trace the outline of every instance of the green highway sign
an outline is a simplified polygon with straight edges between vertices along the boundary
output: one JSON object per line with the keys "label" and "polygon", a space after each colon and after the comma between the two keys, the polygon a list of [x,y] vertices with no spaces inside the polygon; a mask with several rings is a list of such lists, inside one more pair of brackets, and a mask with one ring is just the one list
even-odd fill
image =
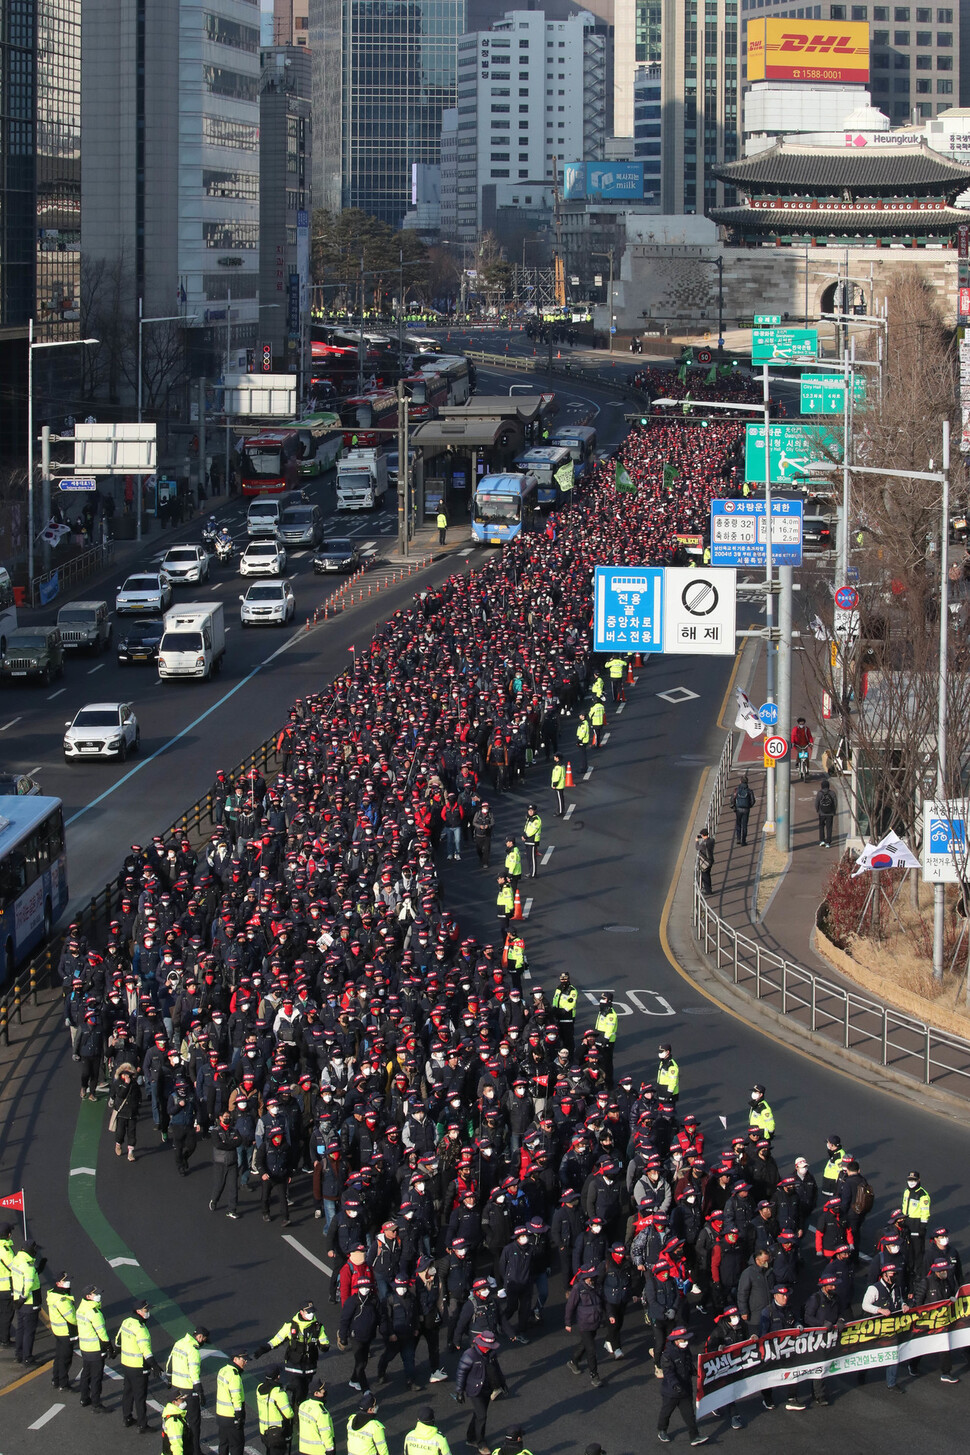
{"label": "green highway sign", "polygon": [[[802,374],[800,382],[800,409],[802,414],[840,414],[844,413],[845,384],[844,377]],[[866,397],[866,379],[860,375],[853,375],[853,399],[855,408],[864,408]]]}
{"label": "green highway sign", "polygon": [[[770,425],[770,458],[771,482],[781,484],[805,481],[806,475],[803,466],[810,462],[840,459],[839,447],[833,434],[827,428],[790,423]],[[765,425],[747,424],[746,429],[745,454],[745,481],[763,484],[765,480]]]}
{"label": "green highway sign", "polygon": [[755,328],[771,327],[776,326],[781,324],[781,315],[771,314],[755,314],[753,320],[753,324]]}
{"label": "green highway sign", "polygon": [[752,363],[791,362],[816,359],[818,352],[818,329],[807,329],[755,328],[752,335]]}

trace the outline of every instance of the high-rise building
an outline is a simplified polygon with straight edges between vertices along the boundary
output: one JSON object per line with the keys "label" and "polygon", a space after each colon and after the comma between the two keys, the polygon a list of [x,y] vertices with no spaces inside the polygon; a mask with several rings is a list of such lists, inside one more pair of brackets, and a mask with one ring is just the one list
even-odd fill
{"label": "high-rise building", "polygon": [[126,315],[134,317],[141,297],[145,317],[180,314],[197,318],[193,341],[219,360],[226,350],[226,299],[232,298],[232,347],[255,342],[259,269],[259,7],[255,0],[185,0],[163,5],[147,0],[83,0],[82,186],[86,205],[81,234],[86,267],[99,277],[99,286],[113,288]]}
{"label": "high-rise building", "polygon": [[662,90],[660,65],[654,64],[638,68],[634,84],[634,158],[643,163],[643,186],[645,195],[649,193],[659,202],[661,194],[662,132]]}
{"label": "high-rise building", "polygon": [[311,64],[308,49],[301,46],[272,47],[263,51],[260,102],[259,261],[259,295],[261,304],[278,306],[261,310],[258,343],[270,346],[275,368],[302,375],[307,362],[309,283],[309,221],[312,205],[310,188],[312,148],[311,90]]}
{"label": "high-rise building", "polygon": [[464,35],[458,45],[458,105],[442,134],[441,159],[442,237],[448,237],[453,218],[456,242],[472,241],[481,230],[493,227],[497,211],[512,208],[536,212],[549,205],[558,163],[575,158],[602,159],[606,133],[606,79],[607,27],[587,11],[563,20],[550,21],[543,11],[510,11],[488,31]]}
{"label": "high-rise building", "polygon": [[273,0],[273,46],[307,46],[309,42],[309,0]]}
{"label": "high-rise building", "polygon": [[315,130],[313,193],[317,205],[332,211],[357,207],[397,228],[410,204],[412,163],[437,164],[442,111],[456,103],[457,45],[465,26],[465,0],[310,0],[310,46],[313,58],[313,95]]}

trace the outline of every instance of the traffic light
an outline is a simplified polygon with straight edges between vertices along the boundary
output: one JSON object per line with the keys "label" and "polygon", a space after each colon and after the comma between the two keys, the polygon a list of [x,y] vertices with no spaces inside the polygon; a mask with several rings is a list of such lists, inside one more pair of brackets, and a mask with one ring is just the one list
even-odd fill
{"label": "traffic light", "polygon": [[257,352],[255,347],[247,347],[246,353],[247,359],[247,372],[251,374],[256,372],[257,366]]}
{"label": "traffic light", "polygon": [[261,364],[262,372],[267,373],[272,372],[273,366],[273,352],[271,343],[263,343],[261,347]]}

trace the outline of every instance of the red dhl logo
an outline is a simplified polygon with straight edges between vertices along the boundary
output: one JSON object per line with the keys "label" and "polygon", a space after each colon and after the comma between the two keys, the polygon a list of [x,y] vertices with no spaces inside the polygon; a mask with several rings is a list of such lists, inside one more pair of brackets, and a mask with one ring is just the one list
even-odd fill
{"label": "red dhl logo", "polygon": [[833,35],[818,34],[811,36],[805,34],[785,33],[777,49],[783,52],[814,53],[850,56],[859,53],[865,53],[866,47],[854,47],[850,36],[837,34]]}

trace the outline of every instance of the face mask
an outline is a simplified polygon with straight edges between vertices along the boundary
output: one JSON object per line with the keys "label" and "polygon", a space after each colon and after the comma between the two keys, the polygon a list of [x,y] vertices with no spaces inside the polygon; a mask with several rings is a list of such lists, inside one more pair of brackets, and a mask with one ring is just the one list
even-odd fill
{"label": "face mask", "polygon": [[944,1248],[948,1246],[949,1241],[948,1237],[942,1237],[936,1240],[935,1240],[940,1248]]}
{"label": "face mask", "polygon": [[908,1188],[912,1190],[916,1188],[918,1184],[915,1180],[908,1180],[907,1184]]}
{"label": "face mask", "polygon": [[696,1202],[696,1198],[692,1196],[688,1196],[686,1199],[687,1204],[693,1206]]}
{"label": "face mask", "polygon": [[753,1104],[756,1104],[760,1099],[759,1094],[755,1092],[751,1092],[750,1099]]}

